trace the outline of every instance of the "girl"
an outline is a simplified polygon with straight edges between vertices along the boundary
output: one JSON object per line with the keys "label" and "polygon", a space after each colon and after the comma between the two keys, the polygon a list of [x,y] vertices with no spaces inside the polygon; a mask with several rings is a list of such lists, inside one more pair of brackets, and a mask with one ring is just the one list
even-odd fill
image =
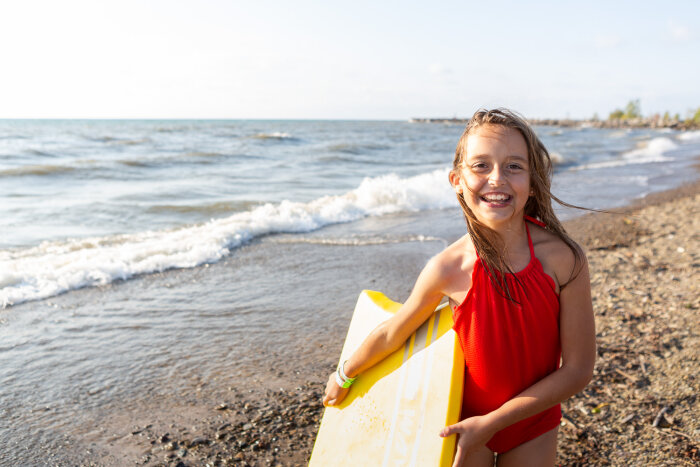
{"label": "girl", "polygon": [[468,233],[429,261],[419,276],[410,297],[395,315],[375,329],[349,359],[329,378],[323,402],[331,406],[341,402],[349,390],[347,383],[397,349],[430,315],[445,295],[453,308],[454,326],[467,363],[461,421],[442,430],[438,436],[459,435],[454,466],[493,466],[495,453],[497,466],[554,465],[561,412],[559,403],[583,389],[591,378],[595,359],[595,334],[587,261],[580,247],[569,238],[553,211],[551,200],[565,204],[550,193],[552,166],[547,150],[523,118],[505,109],[477,111],[469,122],[458,144],[449,180],[455,191],[466,218]]}

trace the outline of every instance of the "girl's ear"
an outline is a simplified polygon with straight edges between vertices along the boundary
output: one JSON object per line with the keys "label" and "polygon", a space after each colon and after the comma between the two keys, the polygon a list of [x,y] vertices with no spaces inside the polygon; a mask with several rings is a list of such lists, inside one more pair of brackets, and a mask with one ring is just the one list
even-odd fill
{"label": "girl's ear", "polygon": [[449,174],[449,180],[454,189],[457,194],[462,194],[463,192],[463,187],[461,183],[461,178],[459,174],[454,170],[451,170]]}

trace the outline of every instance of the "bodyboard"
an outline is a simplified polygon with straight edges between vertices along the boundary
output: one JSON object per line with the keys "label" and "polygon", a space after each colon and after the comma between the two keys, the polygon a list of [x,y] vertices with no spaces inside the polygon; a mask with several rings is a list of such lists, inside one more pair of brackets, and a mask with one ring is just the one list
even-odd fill
{"label": "bodyboard", "polygon": [[[309,464],[311,467],[371,465],[392,466],[450,466],[454,456],[456,436],[441,438],[438,434],[443,427],[459,422],[465,365],[456,334],[452,329],[453,323],[450,307],[445,304],[437,309],[400,348],[370,369],[359,375],[346,397],[339,405],[325,409]],[[339,362],[346,361],[375,327],[392,316],[402,306],[378,292],[364,290],[358,299]]]}

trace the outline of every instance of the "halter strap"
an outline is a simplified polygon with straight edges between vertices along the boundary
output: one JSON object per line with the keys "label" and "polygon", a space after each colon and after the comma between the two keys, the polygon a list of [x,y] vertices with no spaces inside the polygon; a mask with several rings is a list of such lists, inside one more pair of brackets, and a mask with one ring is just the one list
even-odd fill
{"label": "halter strap", "polygon": [[546,228],[546,226],[543,222],[539,221],[539,220],[525,214],[524,219],[533,223],[541,227]]}
{"label": "halter strap", "polygon": [[525,224],[530,254],[530,263],[535,258],[534,249],[533,243],[530,235],[529,228],[525,222]]}

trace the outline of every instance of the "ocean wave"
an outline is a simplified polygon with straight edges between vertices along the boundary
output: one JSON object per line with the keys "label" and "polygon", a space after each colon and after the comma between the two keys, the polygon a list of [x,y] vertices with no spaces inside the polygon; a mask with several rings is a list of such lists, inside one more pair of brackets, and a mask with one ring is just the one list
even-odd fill
{"label": "ocean wave", "polygon": [[365,246],[389,244],[415,242],[440,242],[447,246],[447,240],[439,237],[420,235],[415,235],[383,236],[379,235],[373,236],[358,235],[347,237],[314,237],[292,236],[284,236],[276,237],[270,240],[271,243],[286,244],[296,244],[301,243],[308,244],[334,246]]}
{"label": "ocean wave", "polygon": [[608,138],[615,139],[620,138],[624,138],[628,136],[629,130],[619,130],[611,132],[607,136]]}
{"label": "ocean wave", "polygon": [[570,162],[566,157],[557,152],[550,152],[550,158],[554,167],[562,166],[566,165],[571,164],[571,160]]}
{"label": "ocean wave", "polygon": [[192,151],[184,154],[184,157],[188,158],[189,157],[197,158],[199,157],[208,158],[212,158],[223,157],[226,155],[218,152],[196,151]]}
{"label": "ocean wave", "polygon": [[189,164],[206,165],[216,163],[217,159],[228,158],[235,160],[251,159],[253,160],[260,159],[260,156],[256,156],[243,154],[228,154],[217,152],[193,151],[190,152],[145,158],[131,159],[120,159],[115,162],[130,167],[137,167],[152,168],[164,166],[170,166],[174,164]]}
{"label": "ocean wave", "polygon": [[675,149],[679,146],[669,138],[665,137],[658,137],[650,140],[641,147],[623,154],[624,158],[638,162],[658,162],[671,160],[664,154]]}
{"label": "ocean wave", "polygon": [[[344,164],[348,163],[352,164],[356,164],[360,163],[365,166],[374,165],[388,165],[387,161],[382,158],[374,157],[355,157],[352,155],[328,154],[317,158],[317,161],[323,163],[339,164]],[[413,165],[408,162],[402,162],[403,166]]]}
{"label": "ocean wave", "polygon": [[343,143],[331,145],[328,149],[331,151],[355,155],[359,155],[366,154],[369,152],[389,149],[389,146],[385,145],[375,144],[365,144]]}
{"label": "ocean wave", "polygon": [[50,165],[29,165],[27,166],[17,167],[9,169],[0,170],[0,177],[27,176],[42,176],[73,172],[75,168],[66,166]]}
{"label": "ocean wave", "polygon": [[284,132],[273,132],[269,133],[259,133],[252,136],[256,139],[267,140],[274,140],[283,141],[281,140],[290,141],[299,141],[299,139],[288,133]]}
{"label": "ocean wave", "polygon": [[130,167],[152,167],[155,165],[150,162],[146,160],[123,159],[116,161],[120,164]]}
{"label": "ocean wave", "polygon": [[623,153],[620,158],[572,166],[567,169],[570,171],[576,171],[592,169],[599,169],[621,167],[629,165],[655,163],[675,160],[666,154],[679,146],[667,137],[658,137],[652,139],[645,143],[639,148]]}
{"label": "ocean wave", "polygon": [[700,141],[700,130],[697,130],[693,131],[689,131],[682,133],[678,135],[678,139],[682,141],[689,142],[693,142]]}
{"label": "ocean wave", "polygon": [[159,133],[175,133],[185,131],[191,129],[191,126],[177,125],[178,126],[157,127],[153,130]]}
{"label": "ocean wave", "polygon": [[107,135],[98,137],[92,136],[82,135],[85,139],[93,142],[104,143],[111,145],[122,145],[127,146],[138,145],[148,143],[152,141],[149,137],[135,138],[137,139],[129,138],[124,138]]}
{"label": "ocean wave", "polygon": [[629,165],[632,163],[627,160],[606,160],[608,161],[603,161],[585,164],[574,166],[568,168],[569,171],[577,171],[594,169],[598,169],[618,167]]}
{"label": "ocean wave", "polygon": [[55,155],[46,151],[39,150],[35,149],[27,149],[25,152],[30,155],[42,157],[55,157]]}
{"label": "ocean wave", "polygon": [[144,144],[152,142],[150,138],[144,137],[145,138],[131,139],[116,139],[110,142],[110,144],[117,145],[123,145],[128,146]]}
{"label": "ocean wave", "polygon": [[0,140],[18,140],[31,139],[27,136],[23,135],[0,135]]}
{"label": "ocean wave", "polygon": [[148,207],[146,212],[151,213],[169,213],[167,212],[182,214],[196,213],[210,215],[223,214],[241,211],[248,210],[260,204],[259,202],[249,201],[225,201],[207,204],[195,205],[156,205]]}
{"label": "ocean wave", "polygon": [[266,204],[202,224],[167,230],[94,238],[47,242],[31,248],[0,251],[0,305],[7,306],[31,300],[41,299],[82,287],[106,284],[116,280],[125,280],[136,275],[158,272],[175,268],[189,268],[220,260],[232,250],[255,238],[277,233],[303,233],[316,230],[327,225],[352,221],[367,217],[400,212],[455,207],[454,193],[447,181],[448,168],[403,179],[394,174],[365,179],[357,188],[342,195],[326,196],[307,203],[286,201],[276,204]]}
{"label": "ocean wave", "polygon": [[620,159],[603,161],[569,167],[568,171],[576,171],[594,169],[612,168],[638,164],[670,161],[673,159],[659,156],[658,157],[641,159]]}

